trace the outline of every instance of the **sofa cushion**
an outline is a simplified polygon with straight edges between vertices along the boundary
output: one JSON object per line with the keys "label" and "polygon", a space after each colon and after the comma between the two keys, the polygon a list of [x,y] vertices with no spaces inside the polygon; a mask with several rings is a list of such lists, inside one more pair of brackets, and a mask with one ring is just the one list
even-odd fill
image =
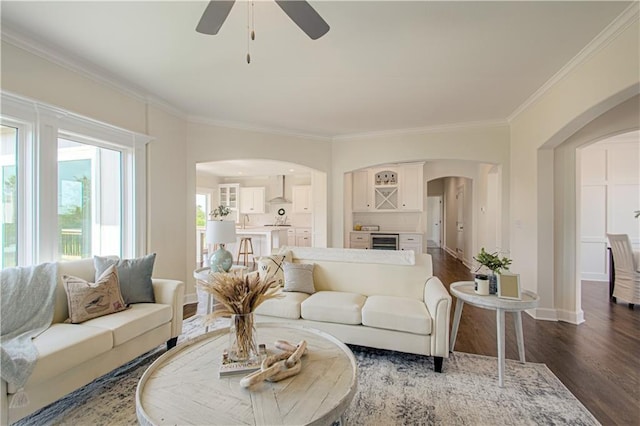
{"label": "sofa cushion", "polygon": [[84,322],[83,325],[109,330],[113,333],[113,346],[115,347],[135,338],[161,325],[169,322],[172,318],[172,309],[170,305],[160,304],[143,303],[133,305],[127,310],[106,316],[97,318]]}
{"label": "sofa cushion", "polygon": [[110,265],[116,265],[120,282],[120,286],[123,297],[126,304],[139,303],[154,303],[155,299],[152,282],[152,275],[156,254],[153,253],[146,256],[135,259],[116,259],[105,257],[95,256],[94,260],[96,272],[96,277],[100,276]]}
{"label": "sofa cushion", "polygon": [[258,271],[262,280],[275,280],[278,286],[284,286],[284,262],[292,262],[292,256],[290,251],[286,251],[280,254],[268,256],[263,256],[258,259]]}
{"label": "sofa cushion", "polygon": [[309,295],[305,293],[295,292],[281,292],[282,297],[278,298],[269,299],[260,304],[255,311],[256,314],[290,319],[300,319],[301,315],[301,303],[309,297]]}
{"label": "sofa cushion", "polygon": [[366,326],[406,332],[424,335],[431,335],[432,321],[425,304],[418,300],[403,297],[387,296],[369,296],[366,301],[362,310],[362,324]]}
{"label": "sofa cushion", "polygon": [[361,310],[367,298],[361,294],[345,292],[321,291],[310,296],[301,303],[301,315],[303,319],[316,321],[358,325],[362,323],[362,319]]}
{"label": "sofa cushion", "polygon": [[[32,374],[27,382],[27,386],[47,380],[112,349],[113,345],[112,333],[108,330],[88,326],[84,324],[68,324],[58,323],[53,324],[33,341],[38,351],[38,360]],[[16,393],[15,386],[9,384],[9,393]]]}
{"label": "sofa cushion", "polygon": [[68,322],[76,324],[81,323],[90,319],[118,312],[126,309],[125,303],[121,294],[116,266],[112,265],[106,269],[94,284],[78,277],[63,275],[63,283],[67,296],[69,318]]}
{"label": "sofa cushion", "polygon": [[313,276],[314,264],[290,263],[285,261],[284,266],[284,292],[300,292],[310,294],[315,293],[314,281]]}

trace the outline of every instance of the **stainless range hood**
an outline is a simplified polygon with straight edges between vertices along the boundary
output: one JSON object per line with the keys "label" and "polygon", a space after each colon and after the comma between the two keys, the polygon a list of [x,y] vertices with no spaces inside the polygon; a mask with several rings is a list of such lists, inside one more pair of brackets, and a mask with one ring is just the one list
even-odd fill
{"label": "stainless range hood", "polygon": [[286,176],[282,175],[277,178],[281,179],[281,185],[282,189],[281,191],[281,195],[276,197],[269,200],[268,203],[273,204],[289,204],[292,202],[285,198],[285,177]]}

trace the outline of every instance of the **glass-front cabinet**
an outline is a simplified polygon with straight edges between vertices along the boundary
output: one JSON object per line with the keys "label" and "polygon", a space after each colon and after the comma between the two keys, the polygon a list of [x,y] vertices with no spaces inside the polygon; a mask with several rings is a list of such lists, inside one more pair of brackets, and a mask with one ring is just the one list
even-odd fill
{"label": "glass-front cabinet", "polygon": [[374,183],[373,187],[374,195],[374,206],[375,210],[383,211],[384,210],[398,210],[398,171],[386,169],[374,173]]}
{"label": "glass-front cabinet", "polygon": [[[235,183],[231,184],[218,184],[219,204],[217,205],[223,205],[231,209],[230,217],[232,217],[236,223],[239,221],[239,198],[240,184]],[[212,206],[214,208],[218,206]]]}

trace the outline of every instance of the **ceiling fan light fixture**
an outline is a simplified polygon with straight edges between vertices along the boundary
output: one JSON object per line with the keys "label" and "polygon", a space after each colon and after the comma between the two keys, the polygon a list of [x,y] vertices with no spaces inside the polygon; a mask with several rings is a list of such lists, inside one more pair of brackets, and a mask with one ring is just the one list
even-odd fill
{"label": "ceiling fan light fixture", "polygon": [[[311,5],[306,0],[274,0],[278,5],[301,30],[313,40],[320,38],[329,31],[330,27]],[[203,34],[216,35],[227,18],[236,0],[211,0],[208,4],[196,28],[196,31]],[[254,1],[247,2],[247,63],[250,63],[250,55],[249,42],[255,39],[254,12]]]}

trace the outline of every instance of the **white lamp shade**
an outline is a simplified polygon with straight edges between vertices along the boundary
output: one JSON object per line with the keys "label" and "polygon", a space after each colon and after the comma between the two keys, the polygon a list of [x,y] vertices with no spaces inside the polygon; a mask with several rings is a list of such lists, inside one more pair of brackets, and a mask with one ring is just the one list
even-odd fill
{"label": "white lamp shade", "polygon": [[210,220],[207,221],[206,234],[206,239],[208,244],[221,244],[234,242],[236,241],[235,222],[231,221]]}

